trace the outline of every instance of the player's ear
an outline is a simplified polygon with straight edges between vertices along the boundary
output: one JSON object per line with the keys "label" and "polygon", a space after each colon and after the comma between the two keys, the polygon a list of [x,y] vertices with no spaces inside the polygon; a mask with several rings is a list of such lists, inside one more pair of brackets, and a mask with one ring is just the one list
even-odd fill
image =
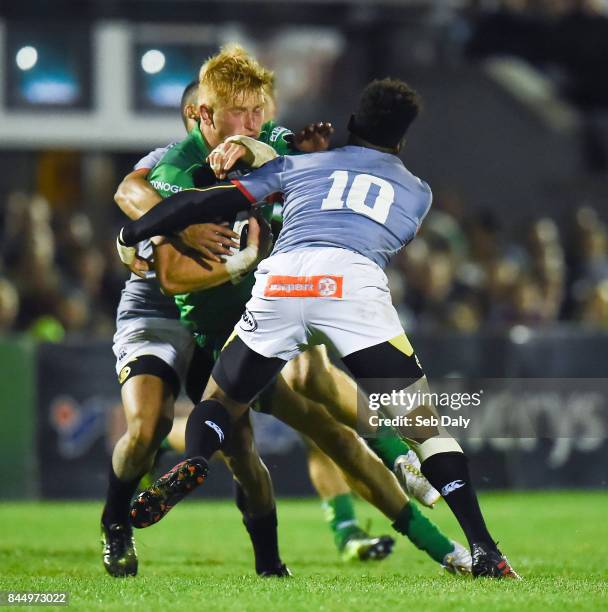
{"label": "player's ear", "polygon": [[205,104],[201,104],[199,108],[199,112],[201,123],[209,126],[214,127],[213,114],[213,109]]}
{"label": "player's ear", "polygon": [[196,106],[197,105],[191,104],[187,104],[185,107],[185,111],[184,113],[187,118],[197,121],[198,120],[200,116],[199,111]]}

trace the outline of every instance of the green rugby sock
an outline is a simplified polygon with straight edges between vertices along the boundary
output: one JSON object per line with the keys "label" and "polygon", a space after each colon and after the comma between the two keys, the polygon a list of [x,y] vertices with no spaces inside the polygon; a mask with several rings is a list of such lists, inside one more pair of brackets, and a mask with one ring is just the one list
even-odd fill
{"label": "green rugby sock", "polygon": [[352,493],[338,495],[323,502],[323,506],[325,513],[325,517],[334,535],[334,540],[337,547],[340,551],[343,549],[348,539],[354,534],[362,531],[356,519]]}
{"label": "green rugby sock", "polygon": [[378,431],[376,437],[365,439],[368,445],[380,458],[389,470],[393,471],[396,458],[406,454],[411,450],[407,443],[402,440],[396,433],[394,429],[383,425]]}
{"label": "green rugby sock", "polygon": [[454,547],[451,541],[440,531],[436,525],[423,515],[414,503],[410,502],[404,506],[404,507],[392,525],[395,530],[409,538],[414,545],[425,552],[437,562],[442,563],[446,554],[452,551]]}

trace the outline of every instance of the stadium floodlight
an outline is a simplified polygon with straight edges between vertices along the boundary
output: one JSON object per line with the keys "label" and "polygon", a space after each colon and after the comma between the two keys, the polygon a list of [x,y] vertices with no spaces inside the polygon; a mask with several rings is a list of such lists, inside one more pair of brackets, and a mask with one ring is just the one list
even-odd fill
{"label": "stadium floodlight", "polygon": [[166,62],[165,54],[161,51],[156,49],[151,49],[142,54],[141,63],[142,69],[149,74],[155,74],[163,70]]}
{"label": "stadium floodlight", "polygon": [[36,48],[32,46],[25,46],[19,49],[15,57],[16,63],[20,70],[25,71],[32,69],[37,63],[38,59],[38,52]]}

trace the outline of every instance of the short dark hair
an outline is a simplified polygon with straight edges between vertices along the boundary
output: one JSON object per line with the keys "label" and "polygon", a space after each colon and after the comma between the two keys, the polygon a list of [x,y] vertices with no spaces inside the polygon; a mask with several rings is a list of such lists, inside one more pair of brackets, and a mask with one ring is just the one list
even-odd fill
{"label": "short dark hair", "polygon": [[180,102],[180,108],[183,115],[185,106],[193,102],[191,99],[193,95],[198,95],[198,90],[199,84],[197,80],[193,80],[187,85],[183,91]]}
{"label": "short dark hair", "polygon": [[408,85],[404,81],[390,78],[373,80],[366,86],[361,95],[357,111],[351,117],[348,128],[351,133],[374,145],[389,148],[397,147],[411,124],[420,112],[421,102],[419,95]]}
{"label": "short dark hair", "polygon": [[180,102],[180,112],[184,126],[188,131],[188,123],[189,117],[186,111],[186,107],[190,104],[196,104],[198,99],[198,90],[199,84],[197,80],[193,80],[187,85],[183,91]]}

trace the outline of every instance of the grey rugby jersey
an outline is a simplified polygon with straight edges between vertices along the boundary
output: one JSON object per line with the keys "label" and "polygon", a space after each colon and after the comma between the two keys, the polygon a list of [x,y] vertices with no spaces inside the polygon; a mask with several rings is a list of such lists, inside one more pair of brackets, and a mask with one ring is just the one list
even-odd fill
{"label": "grey rugby jersey", "polygon": [[[145,280],[133,274],[127,280],[121,294],[121,298],[117,309],[116,320],[117,327],[126,322],[138,318],[158,318],[179,319],[179,313],[172,297],[162,294],[154,272],[150,272]],[[164,155],[175,144],[173,143],[165,147],[158,148],[146,155],[134,166],[134,170],[145,169],[151,169],[158,164]],[[152,255],[152,246],[149,240],[145,240],[137,245],[138,254],[146,259]]]}

